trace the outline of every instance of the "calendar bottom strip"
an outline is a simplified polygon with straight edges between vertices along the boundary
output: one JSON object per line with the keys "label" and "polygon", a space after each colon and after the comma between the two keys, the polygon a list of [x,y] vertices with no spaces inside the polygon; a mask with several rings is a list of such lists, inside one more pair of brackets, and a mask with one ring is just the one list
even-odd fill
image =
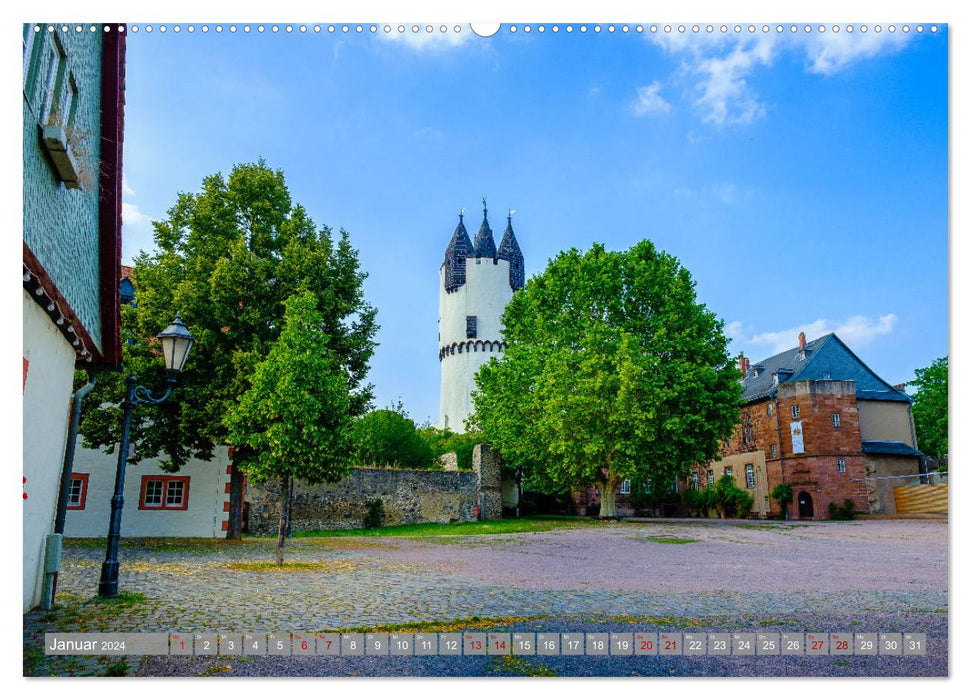
{"label": "calendar bottom strip", "polygon": [[404,633],[197,633],[45,633],[45,655],[326,656],[578,656],[822,656],[845,655],[918,656],[926,654],[927,636],[920,633],[889,633],[657,632],[507,632]]}

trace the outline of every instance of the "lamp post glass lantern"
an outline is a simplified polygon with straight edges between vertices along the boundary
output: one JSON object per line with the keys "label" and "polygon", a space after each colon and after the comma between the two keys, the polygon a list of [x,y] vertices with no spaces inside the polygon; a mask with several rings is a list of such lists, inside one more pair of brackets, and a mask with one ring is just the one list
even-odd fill
{"label": "lamp post glass lantern", "polygon": [[161,344],[164,362],[169,375],[164,394],[156,399],[146,387],[137,385],[137,377],[129,376],[126,383],[126,397],[124,403],[124,414],[114,490],[111,505],[106,557],[102,567],[98,596],[110,598],[117,597],[119,566],[118,558],[125,474],[129,449],[131,416],[133,407],[141,404],[156,405],[165,401],[170,395],[191,349],[194,339],[177,313],[175,320],[157,336]]}

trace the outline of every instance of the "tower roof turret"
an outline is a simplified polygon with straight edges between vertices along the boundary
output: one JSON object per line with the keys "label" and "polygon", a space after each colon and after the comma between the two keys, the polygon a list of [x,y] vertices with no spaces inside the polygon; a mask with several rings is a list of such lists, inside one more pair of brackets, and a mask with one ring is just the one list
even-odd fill
{"label": "tower roof turret", "polygon": [[496,258],[509,261],[510,265],[510,285],[513,291],[524,288],[524,258],[515,235],[511,222],[514,211],[510,209],[507,219],[507,225],[500,243]]}
{"label": "tower roof turret", "polygon": [[474,244],[475,256],[481,258],[489,257],[496,258],[496,249],[492,231],[487,218],[487,210],[485,197],[483,199],[483,219],[478,232],[475,238]]}
{"label": "tower roof turret", "polygon": [[445,289],[450,292],[465,284],[466,278],[465,259],[475,254],[473,245],[464,225],[464,209],[459,212],[459,222],[446,249],[443,265],[445,269]]}

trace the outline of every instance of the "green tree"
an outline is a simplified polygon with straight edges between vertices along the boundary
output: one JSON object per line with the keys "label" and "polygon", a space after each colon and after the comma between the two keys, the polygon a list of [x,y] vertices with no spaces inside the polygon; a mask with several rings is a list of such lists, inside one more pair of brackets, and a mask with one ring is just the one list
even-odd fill
{"label": "green tree", "polygon": [[277,567],[283,564],[283,548],[288,527],[290,483],[295,478],[313,484],[338,481],[348,474],[352,444],[352,399],[347,376],[340,360],[329,347],[325,318],[318,310],[313,292],[305,291],[287,299],[281,335],[271,348],[266,359],[257,364],[251,386],[227,412],[224,418],[228,440],[244,449],[237,465],[255,482],[264,482],[277,477],[280,482],[280,514],[276,556]]}
{"label": "green tree", "polygon": [[911,384],[917,388],[913,402],[913,416],[917,437],[918,446],[925,454],[935,457],[943,457],[948,454],[948,356],[936,359],[929,367],[915,370],[915,379]]}
{"label": "green tree", "polygon": [[776,500],[780,506],[780,519],[788,520],[788,506],[793,500],[793,490],[790,484],[786,483],[778,483],[773,489],[770,495],[772,499]]}
{"label": "green tree", "polygon": [[521,291],[514,294],[502,317],[507,348],[501,359],[488,362],[478,373],[471,424],[478,427],[510,463],[522,465],[532,489],[598,486],[602,494],[601,517],[615,516],[615,497],[622,481],[666,483],[686,476],[693,463],[705,463],[717,455],[720,441],[730,435],[738,418],[740,387],[736,368],[730,360],[722,322],[695,299],[695,286],[687,270],[673,257],[657,250],[650,241],[642,241],[626,252],[609,252],[597,243],[585,254],[574,249],[560,254]]}
{"label": "green tree", "polygon": [[419,429],[419,433],[429,446],[435,462],[443,455],[452,452],[456,453],[459,469],[467,470],[472,468],[472,461],[474,445],[486,442],[480,433],[473,431],[462,433],[456,433],[446,428],[442,429],[427,425]]}
{"label": "green tree", "polygon": [[737,486],[732,475],[728,474],[723,474],[716,483],[709,497],[709,503],[719,510],[721,517],[726,518],[747,516],[754,502],[754,498],[751,493]]}
{"label": "green tree", "polygon": [[419,432],[414,422],[407,414],[400,402],[396,406],[372,411],[355,421],[353,432],[354,440],[354,453],[356,462],[363,465],[426,468],[433,466],[434,457],[432,448]]}
{"label": "green tree", "polygon": [[[131,462],[162,455],[162,469],[177,472],[190,457],[209,460],[216,445],[229,445],[224,418],[251,385],[255,370],[281,333],[285,300],[302,288],[313,292],[317,311],[322,315],[328,350],[346,375],[350,391],[351,413],[358,415],[368,409],[373,389],[365,380],[377,330],[375,311],[363,298],[364,274],[345,230],[334,236],[329,228],[316,226],[301,205],[293,203],[282,172],[272,170],[263,162],[235,166],[227,179],[220,173],[204,179],[200,193],[180,193],[164,220],[154,222],[155,251],[138,254],[132,275],[137,304],[121,309],[125,373],[103,374],[85,406],[81,430],[86,446],[112,449],[119,442],[124,375],[133,374],[150,387],[162,386],[165,379],[154,339],[178,311],[197,340],[172,400],[155,407],[142,406],[133,414]],[[240,537],[241,472],[234,467],[231,478],[229,539]]]}

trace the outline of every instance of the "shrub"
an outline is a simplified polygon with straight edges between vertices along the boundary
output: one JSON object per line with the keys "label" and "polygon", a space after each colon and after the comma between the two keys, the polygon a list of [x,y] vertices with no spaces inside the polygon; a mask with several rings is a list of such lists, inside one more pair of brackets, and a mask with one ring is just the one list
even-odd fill
{"label": "shrub", "polygon": [[366,502],[366,512],[364,518],[364,527],[368,529],[381,527],[383,525],[385,513],[382,499],[371,499]]}
{"label": "shrub", "polygon": [[409,468],[428,468],[432,466],[436,456],[428,442],[418,430],[400,402],[388,408],[373,411],[356,420],[353,427],[354,457],[358,464],[370,466],[389,466]]}
{"label": "shrub", "polygon": [[848,498],[843,501],[842,505],[838,505],[834,502],[830,502],[828,507],[830,519],[835,520],[852,520],[855,516],[855,503],[852,498]]}
{"label": "shrub", "polygon": [[776,500],[780,506],[780,519],[785,519],[788,511],[788,506],[793,500],[793,491],[791,485],[786,483],[780,483],[774,487],[770,495],[772,499]]}
{"label": "shrub", "polygon": [[689,487],[683,494],[683,502],[687,509],[696,517],[702,517],[707,514],[708,506],[708,489],[698,490]]}
{"label": "shrub", "polygon": [[724,474],[716,483],[713,493],[715,504],[721,511],[724,517],[747,517],[754,502],[752,495],[747,491],[738,487],[731,475]]}

